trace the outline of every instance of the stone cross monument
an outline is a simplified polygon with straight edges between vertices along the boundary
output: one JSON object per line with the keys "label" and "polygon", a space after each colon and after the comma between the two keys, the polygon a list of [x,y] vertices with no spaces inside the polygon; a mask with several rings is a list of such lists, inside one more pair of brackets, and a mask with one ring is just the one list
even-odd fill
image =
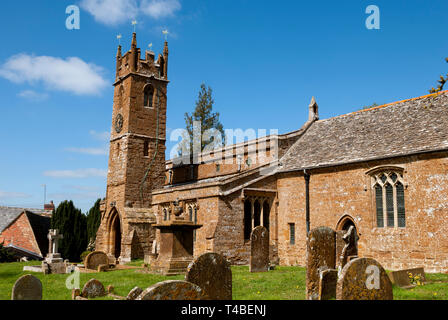
{"label": "stone cross monument", "polygon": [[53,263],[62,262],[63,260],[61,256],[58,252],[58,243],[60,239],[63,239],[63,235],[59,234],[59,230],[55,229],[50,229],[47,238],[48,236],[49,242],[49,250],[46,259],[45,259],[47,263]]}

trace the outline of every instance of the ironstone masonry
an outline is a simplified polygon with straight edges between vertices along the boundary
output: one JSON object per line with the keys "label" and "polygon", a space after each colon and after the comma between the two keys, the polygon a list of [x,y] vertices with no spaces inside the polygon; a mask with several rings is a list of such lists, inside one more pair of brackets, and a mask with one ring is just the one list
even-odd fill
{"label": "ironstone masonry", "polygon": [[[289,133],[270,135],[194,156],[200,163],[192,163],[183,159],[165,160],[166,119],[168,75],[168,43],[156,60],[153,52],[147,50],[143,59],[134,33],[131,50],[123,54],[118,48],[106,199],[102,202],[102,221],[97,235],[96,248],[123,262],[151,254],[153,243],[160,243],[160,234],[153,225],[174,219],[173,203],[179,201],[187,219],[204,226],[194,233],[194,256],[209,252],[220,253],[233,264],[248,264],[250,255],[250,234],[254,227],[261,225],[269,230],[270,262],[285,265],[305,265],[307,206],[309,210],[311,228],[326,226],[339,231],[354,227],[359,237],[359,256],[375,258],[388,270],[423,266],[429,272],[448,271],[448,171],[448,91],[397,102],[328,119],[319,120],[318,106],[314,98],[309,106],[309,118],[300,129]],[[306,194],[305,173],[310,177],[308,206]]]}

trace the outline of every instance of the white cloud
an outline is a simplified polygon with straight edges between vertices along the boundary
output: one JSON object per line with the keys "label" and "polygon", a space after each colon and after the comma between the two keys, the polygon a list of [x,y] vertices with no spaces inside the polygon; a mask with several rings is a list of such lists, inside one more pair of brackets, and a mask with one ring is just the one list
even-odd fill
{"label": "white cloud", "polygon": [[126,22],[137,17],[138,11],[138,5],[136,0],[82,0],[80,4],[83,9],[84,9],[94,16],[95,20],[101,23],[108,25],[113,25]]}
{"label": "white cloud", "polygon": [[82,0],[80,4],[82,8],[92,14],[96,21],[110,26],[127,22],[130,23],[131,20],[136,18],[141,14],[148,16],[154,19],[164,18],[172,16],[181,9],[181,4],[179,0]]}
{"label": "white cloud", "polygon": [[108,153],[108,149],[107,147],[91,148],[76,148],[70,147],[72,148],[66,148],[65,150],[69,151],[69,152],[86,154],[93,155],[107,155]]}
{"label": "white cloud", "polygon": [[19,97],[24,98],[31,101],[42,101],[47,99],[49,94],[45,93],[36,92],[32,90],[23,90],[25,91],[21,91],[18,95]]}
{"label": "white cloud", "polygon": [[105,81],[100,74],[103,70],[96,65],[87,63],[77,57],[70,57],[65,60],[61,58],[48,56],[33,56],[25,54],[19,54],[11,57],[0,67],[0,76],[5,78],[15,83],[28,83],[33,84],[41,82],[50,90],[56,90],[65,91],[80,95],[89,95],[98,94],[109,84]]}
{"label": "white cloud", "polygon": [[43,173],[45,177],[46,176],[56,178],[80,178],[101,177],[106,177],[107,175],[107,170],[91,168],[87,168],[89,169],[66,170],[62,170],[46,171]]}
{"label": "white cloud", "polygon": [[30,195],[25,193],[17,192],[11,192],[1,191],[0,189],[0,199],[9,199],[14,198],[12,199],[21,198],[29,198],[32,196]]}
{"label": "white cloud", "polygon": [[181,9],[181,5],[179,0],[142,0],[141,7],[143,13],[155,19],[163,18],[166,17],[173,16],[175,12]]}
{"label": "white cloud", "polygon": [[90,130],[89,133],[94,139],[107,142],[109,141],[111,133],[109,131],[99,132],[98,132],[94,130]]}

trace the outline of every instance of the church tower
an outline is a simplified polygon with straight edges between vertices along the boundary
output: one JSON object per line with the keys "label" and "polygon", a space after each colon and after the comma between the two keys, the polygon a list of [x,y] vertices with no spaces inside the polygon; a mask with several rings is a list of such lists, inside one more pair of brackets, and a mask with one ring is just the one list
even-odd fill
{"label": "church tower", "polygon": [[155,61],[155,53],[147,50],[143,60],[141,56],[141,52],[137,45],[136,33],[133,33],[131,49],[123,55],[119,45],[116,60],[116,74],[112,118],[106,198],[102,208],[102,221],[97,234],[96,249],[107,252],[111,256],[118,258],[122,261],[127,261],[133,258],[143,258],[144,253],[150,253],[152,233],[148,224],[152,223],[153,217],[151,213],[151,190],[161,187],[165,182],[165,151],[166,129],[167,87],[169,82],[167,77],[168,63],[168,45],[166,41],[162,52]]}

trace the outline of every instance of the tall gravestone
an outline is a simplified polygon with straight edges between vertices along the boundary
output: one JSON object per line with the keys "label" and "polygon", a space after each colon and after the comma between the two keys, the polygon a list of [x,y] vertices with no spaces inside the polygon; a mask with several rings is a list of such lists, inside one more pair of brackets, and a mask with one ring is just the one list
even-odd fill
{"label": "tall gravestone", "polygon": [[269,232],[264,226],[258,226],[254,228],[251,234],[251,244],[250,267],[250,272],[267,272],[269,269]]}
{"label": "tall gravestone", "polygon": [[320,273],[325,270],[330,269],[335,269],[336,263],[336,232],[330,228],[326,227],[319,227],[310,231],[307,238],[307,244],[306,259],[307,263],[306,278],[306,300],[319,300],[319,291]]}
{"label": "tall gravestone", "polygon": [[148,288],[141,293],[137,300],[204,300],[205,296],[203,290],[198,286],[192,283],[186,281],[174,280],[168,280],[156,284]]}
{"label": "tall gravestone", "polygon": [[12,289],[11,300],[42,300],[42,284],[39,279],[32,275],[24,275],[17,280],[14,285]]}
{"label": "tall gravestone", "polygon": [[357,258],[347,263],[342,270],[337,283],[336,296],[337,300],[393,300],[393,294],[391,282],[383,267],[375,260],[370,258]]}
{"label": "tall gravestone", "polygon": [[208,299],[213,300],[232,300],[232,273],[229,262],[222,255],[215,253],[205,253],[198,257],[189,265],[185,279],[187,281],[197,285],[203,290]]}

